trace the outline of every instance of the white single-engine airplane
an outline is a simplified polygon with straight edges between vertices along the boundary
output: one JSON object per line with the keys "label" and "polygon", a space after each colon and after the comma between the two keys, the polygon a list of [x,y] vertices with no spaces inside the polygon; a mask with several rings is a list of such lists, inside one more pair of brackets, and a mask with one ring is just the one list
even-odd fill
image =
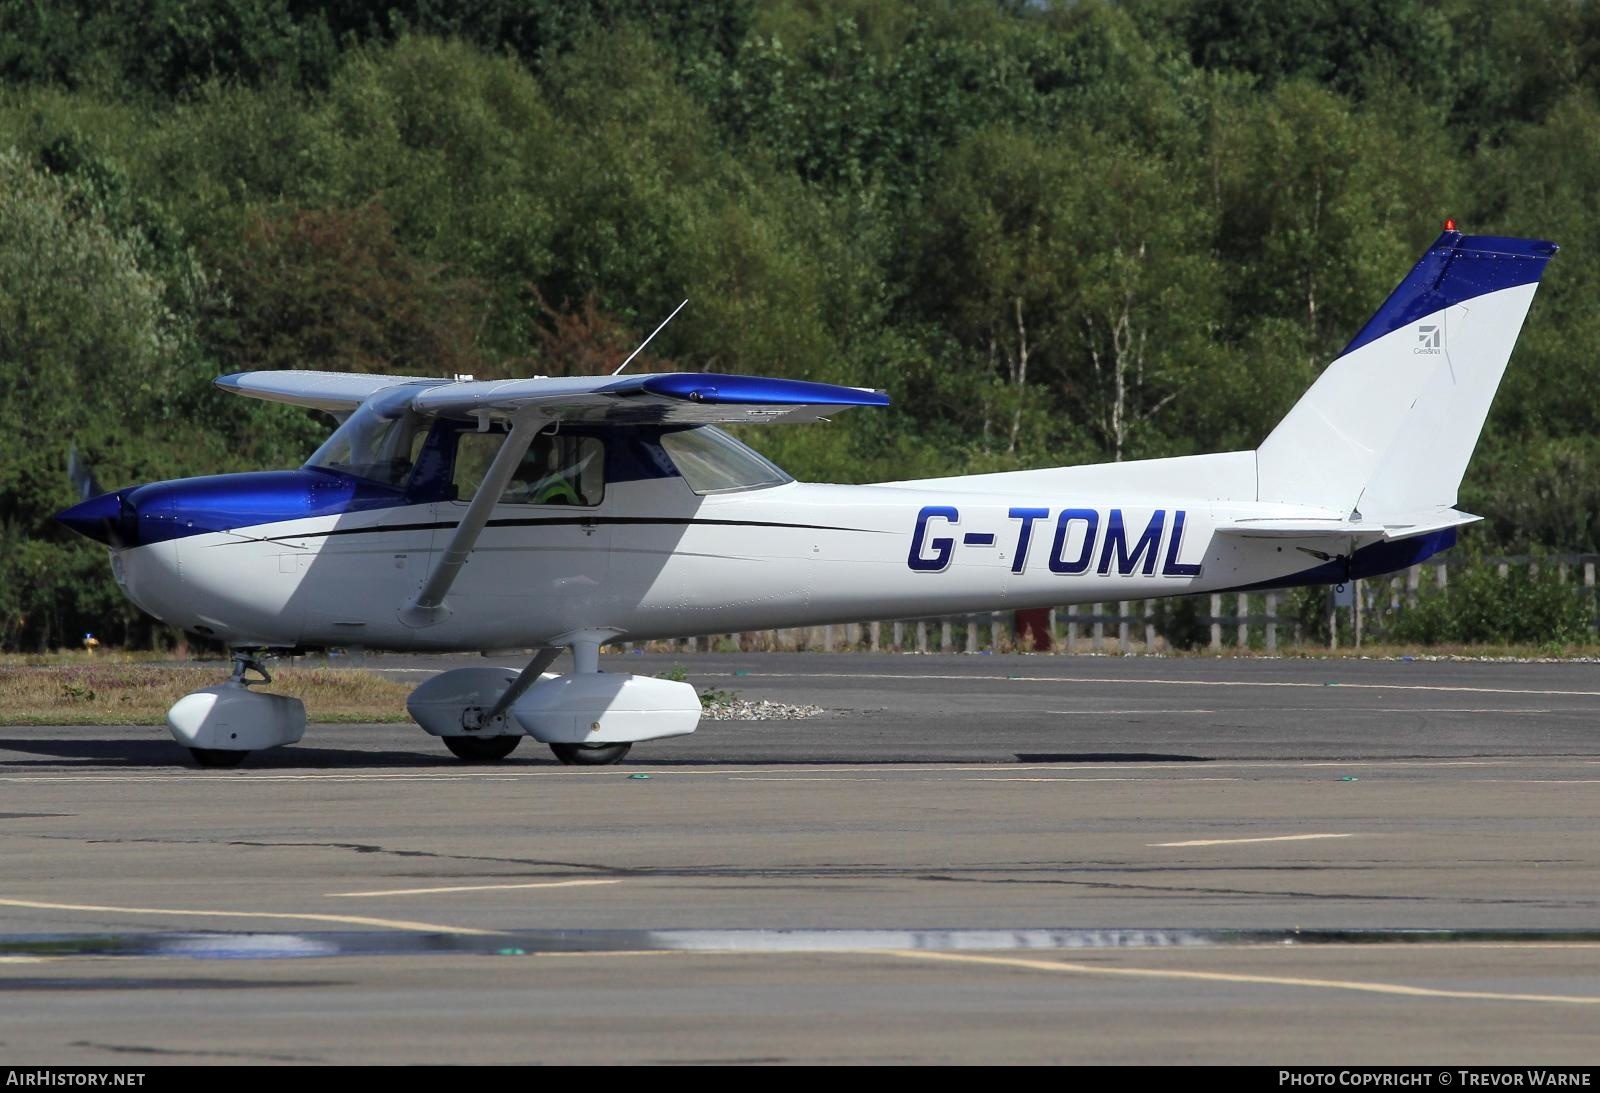
{"label": "white single-engine airplane", "polygon": [[[600,671],[598,649],[607,642],[849,621],[1339,582],[1404,568],[1454,544],[1457,527],[1479,518],[1456,510],[1457,490],[1546,263],[1558,248],[1544,241],[1462,235],[1451,224],[1337,358],[1255,451],[865,485],[802,484],[714,425],[811,421],[850,407],[888,404],[881,392],[812,382],[704,373],[482,381],[291,371],[242,372],[215,381],[230,392],[329,411],[343,422],[301,469],[166,481],[92,496],[58,519],[110,547],[116,581],[141,608],[168,624],[227,644],[234,656],[231,680],[187,695],[168,711],[169,728],[201,765],[233,766],[250,751],[297,742],[307,719],[298,700],[246,689],[268,651],[343,646],[416,651],[536,650],[524,671],[478,666],[447,671],[418,687],[407,704],[412,717],[464,760],[500,759],[528,734],[571,764],[615,763],[635,742],[692,733],[702,709],[694,688],[682,682]],[[571,675],[544,675],[564,648],[574,657]]]}

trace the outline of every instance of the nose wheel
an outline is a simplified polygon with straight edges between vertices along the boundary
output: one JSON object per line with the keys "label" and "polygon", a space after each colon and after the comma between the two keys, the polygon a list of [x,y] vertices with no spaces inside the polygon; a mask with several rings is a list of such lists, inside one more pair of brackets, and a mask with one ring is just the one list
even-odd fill
{"label": "nose wheel", "polygon": [[628,753],[632,743],[625,743],[597,744],[553,743],[549,745],[552,751],[560,762],[565,765],[591,766],[610,765],[620,762]]}
{"label": "nose wheel", "polygon": [[490,762],[499,760],[510,754],[518,745],[523,737],[519,735],[496,735],[492,736],[442,736],[445,746],[457,757],[468,762]]}
{"label": "nose wheel", "polygon": [[212,769],[227,769],[239,766],[250,752],[242,750],[230,750],[209,748],[191,747],[188,749],[197,766]]}

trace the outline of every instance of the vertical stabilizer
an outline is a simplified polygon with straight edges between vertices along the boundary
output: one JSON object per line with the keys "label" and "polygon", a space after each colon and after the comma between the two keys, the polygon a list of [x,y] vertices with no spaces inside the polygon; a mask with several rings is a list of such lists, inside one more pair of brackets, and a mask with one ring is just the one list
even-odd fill
{"label": "vertical stabilizer", "polygon": [[1543,271],[1557,246],[1545,241],[1460,234],[1448,229],[1429,249],[1384,304],[1259,447],[1257,454],[1259,500],[1314,505],[1373,517],[1455,505],[1457,491]]}

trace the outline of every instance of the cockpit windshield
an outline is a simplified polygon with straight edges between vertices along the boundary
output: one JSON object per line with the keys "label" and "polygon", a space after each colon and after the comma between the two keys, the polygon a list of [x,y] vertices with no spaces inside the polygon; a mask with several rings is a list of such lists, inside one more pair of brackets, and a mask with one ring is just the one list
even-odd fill
{"label": "cockpit windshield", "polygon": [[332,470],[396,487],[403,487],[410,475],[428,431],[425,419],[409,411],[409,405],[415,394],[415,388],[395,388],[374,395],[352,414],[307,461],[306,466]]}
{"label": "cockpit windshield", "polygon": [[663,433],[659,440],[675,466],[693,491],[698,494],[769,487],[790,482],[792,478],[770,461],[722,430],[712,426],[701,426],[688,429]]}

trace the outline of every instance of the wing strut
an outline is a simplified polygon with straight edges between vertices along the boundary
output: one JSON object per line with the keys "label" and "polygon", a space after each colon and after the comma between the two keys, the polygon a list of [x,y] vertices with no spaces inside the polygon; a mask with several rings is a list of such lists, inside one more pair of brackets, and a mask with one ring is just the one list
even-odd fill
{"label": "wing strut", "polygon": [[562,647],[549,647],[539,649],[528,664],[495,703],[486,711],[470,708],[464,712],[464,722],[469,729],[488,730],[485,735],[505,730],[505,715],[510,708],[532,685],[540,680],[542,673],[561,655]]}
{"label": "wing strut", "polygon": [[496,455],[466,510],[440,562],[414,596],[399,612],[400,619],[407,626],[418,628],[434,625],[448,617],[450,610],[443,601],[474,547],[496,504],[534,439],[547,422],[543,416],[531,415],[518,418]]}

